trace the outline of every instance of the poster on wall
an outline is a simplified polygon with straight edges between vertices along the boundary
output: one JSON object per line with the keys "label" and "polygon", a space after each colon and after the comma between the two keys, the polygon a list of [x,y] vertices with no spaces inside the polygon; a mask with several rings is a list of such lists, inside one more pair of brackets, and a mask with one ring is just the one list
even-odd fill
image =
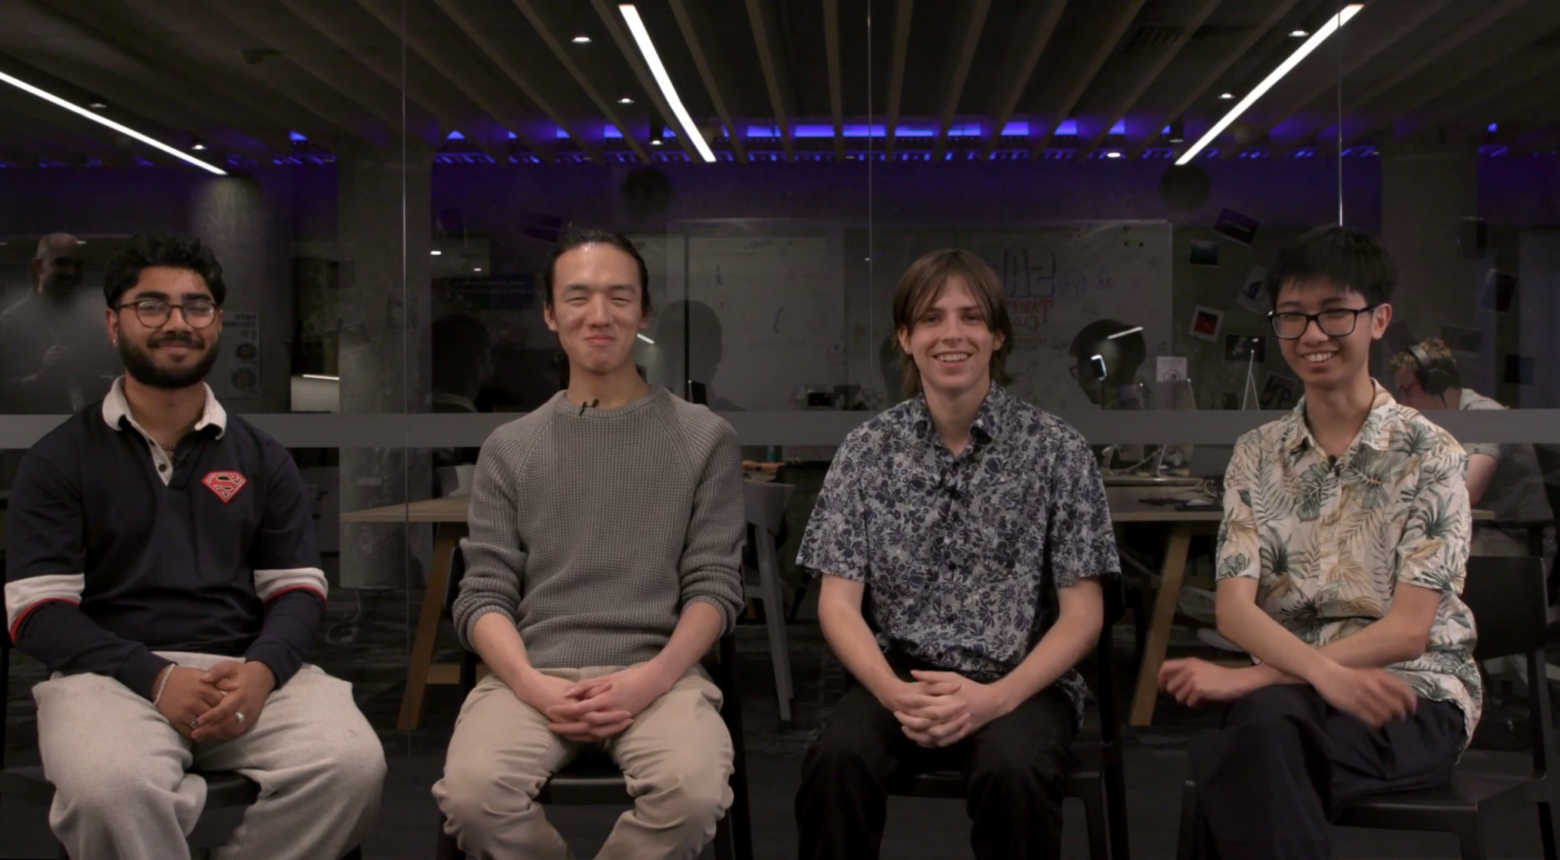
{"label": "poster on wall", "polygon": [[259,312],[228,311],[224,313],[219,358],[210,379],[210,383],[218,397],[239,398],[259,396],[260,365]]}

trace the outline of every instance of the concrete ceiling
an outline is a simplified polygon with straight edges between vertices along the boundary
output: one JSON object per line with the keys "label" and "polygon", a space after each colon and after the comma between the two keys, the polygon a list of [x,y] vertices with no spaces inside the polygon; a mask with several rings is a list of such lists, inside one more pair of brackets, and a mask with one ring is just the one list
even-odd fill
{"label": "concrete ceiling", "polygon": [[[674,121],[612,0],[1,0],[0,70],[73,100],[104,99],[105,115],[179,148],[205,143],[207,158],[240,158],[262,163],[295,155],[302,135],[314,151],[401,146],[402,138],[504,158],[518,152],[536,160],[651,160],[666,150],[697,158],[686,138],[654,139]],[[638,7],[692,116],[734,160],[847,157],[847,130],[875,122],[888,129],[874,149],[1060,157],[1176,150],[1160,130],[1180,119],[1189,144],[1231,107],[1220,93],[1245,94],[1303,42],[1289,32],[1320,27],[1341,0],[654,0]],[[1215,159],[1430,138],[1500,143],[1520,152],[1560,146],[1560,3],[1553,0],[1369,0],[1365,9],[1254,106],[1213,145]],[[0,162],[12,165],[177,164],[175,160],[11,87],[0,86]],[[1000,135],[1010,123],[1028,123],[1028,134]]]}

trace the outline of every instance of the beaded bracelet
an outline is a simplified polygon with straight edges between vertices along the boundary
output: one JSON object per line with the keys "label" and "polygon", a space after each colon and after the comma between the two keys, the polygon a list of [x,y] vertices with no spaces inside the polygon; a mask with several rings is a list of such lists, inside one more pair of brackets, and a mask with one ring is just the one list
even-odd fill
{"label": "beaded bracelet", "polygon": [[162,675],[162,679],[158,687],[152,703],[154,708],[158,706],[172,672],[174,665],[169,665],[164,671]]}

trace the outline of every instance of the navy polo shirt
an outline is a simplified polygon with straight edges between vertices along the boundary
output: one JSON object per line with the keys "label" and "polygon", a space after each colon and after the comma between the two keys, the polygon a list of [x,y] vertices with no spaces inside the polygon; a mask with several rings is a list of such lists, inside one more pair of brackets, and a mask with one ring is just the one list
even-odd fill
{"label": "navy polo shirt", "polygon": [[196,652],[259,661],[270,667],[280,688],[301,666],[325,610],[326,582],[319,565],[310,503],[294,461],[282,445],[238,417],[228,416],[208,389],[204,416],[171,453],[163,450],[130,417],[120,378],[104,400],[77,413],[34,446],[21,461],[9,503],[5,604],[8,630],[17,647],[41,660],[51,672],[107,674],[150,699],[157,674],[169,663],[153,651]]}

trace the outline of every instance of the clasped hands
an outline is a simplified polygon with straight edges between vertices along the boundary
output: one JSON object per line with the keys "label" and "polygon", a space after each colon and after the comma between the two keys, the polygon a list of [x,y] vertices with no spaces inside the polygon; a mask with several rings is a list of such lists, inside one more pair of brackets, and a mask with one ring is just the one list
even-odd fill
{"label": "clasped hands", "polygon": [[264,663],[226,660],[205,671],[174,665],[165,670],[169,674],[162,686],[162,694],[156,708],[179,733],[194,741],[233,739],[247,733],[257,724],[266,700],[276,685],[274,675]]}
{"label": "clasped hands", "polygon": [[922,747],[939,748],[953,745],[1011,710],[1004,689],[994,684],[980,684],[953,672],[915,670],[911,673],[913,681],[894,680],[878,697],[880,702],[894,714],[906,736]]}
{"label": "clasped hands", "polygon": [[566,739],[583,743],[604,741],[627,730],[642,711],[672,688],[676,680],[659,668],[646,663],[594,678],[572,681],[538,672],[526,680],[523,701],[547,717],[549,730]]}

